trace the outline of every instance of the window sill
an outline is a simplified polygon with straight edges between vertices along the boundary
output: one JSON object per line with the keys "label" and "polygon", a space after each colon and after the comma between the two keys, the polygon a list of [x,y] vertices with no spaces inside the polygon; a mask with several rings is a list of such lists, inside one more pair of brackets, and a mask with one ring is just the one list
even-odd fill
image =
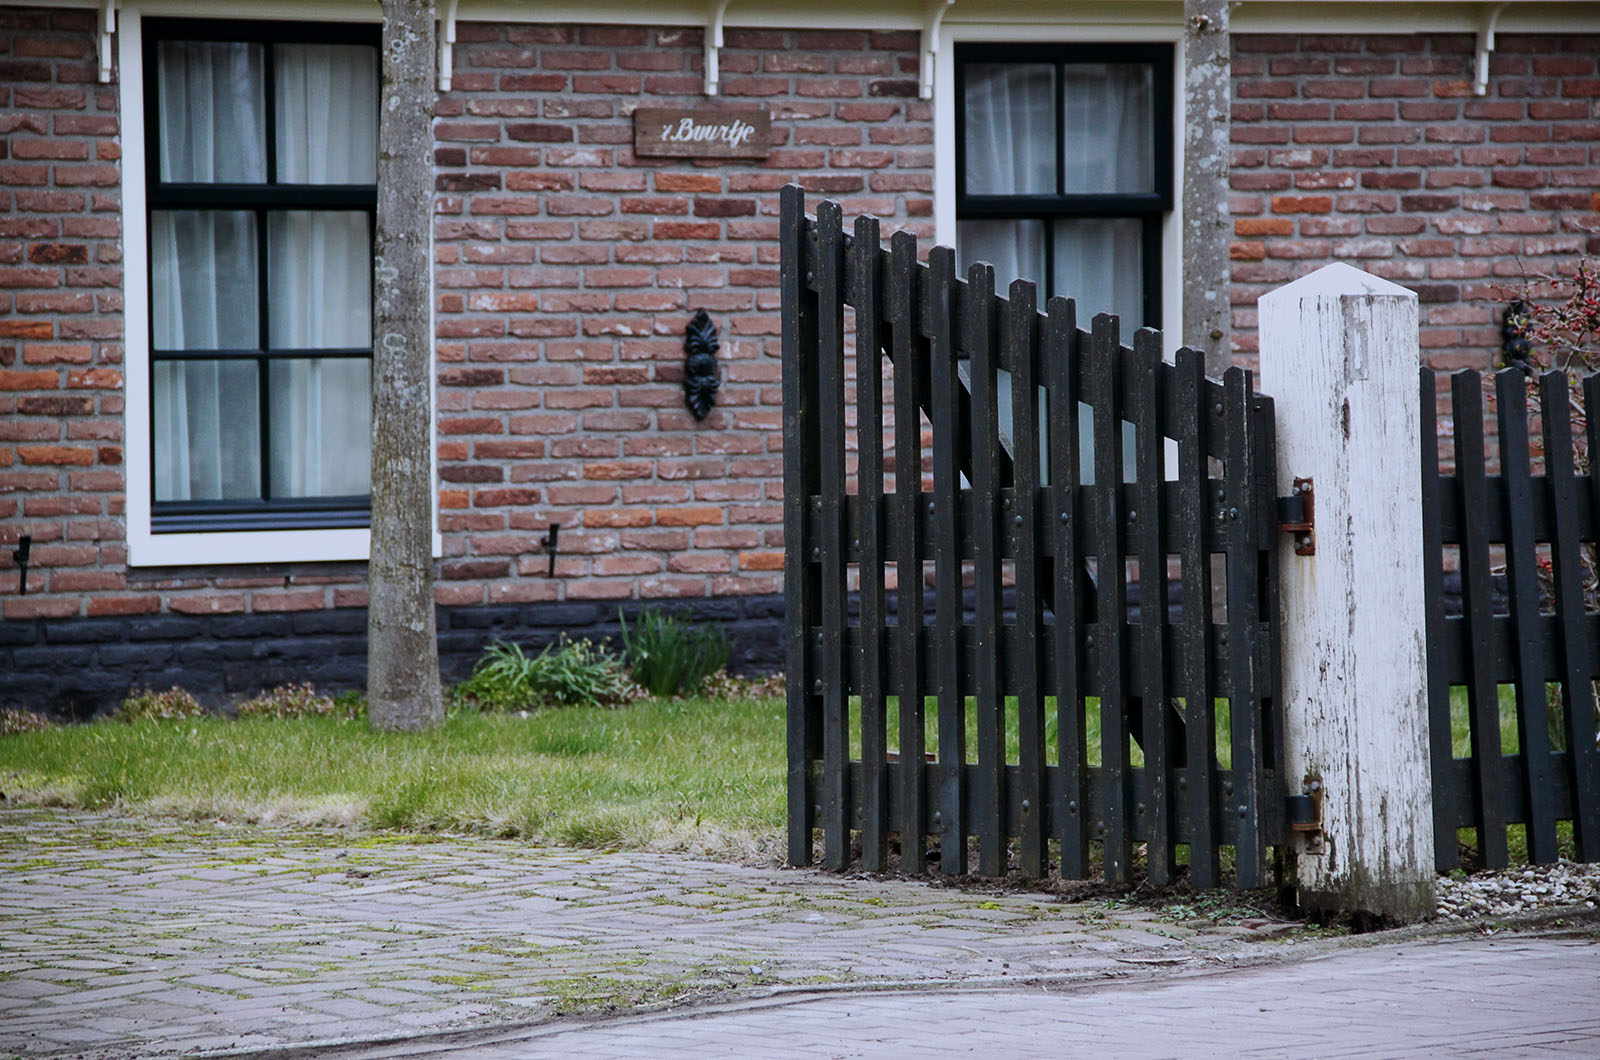
{"label": "window sill", "polygon": [[296,562],[363,561],[369,558],[370,532],[366,527],[304,530],[266,530],[154,533],[147,529],[129,527],[129,567],[232,565]]}

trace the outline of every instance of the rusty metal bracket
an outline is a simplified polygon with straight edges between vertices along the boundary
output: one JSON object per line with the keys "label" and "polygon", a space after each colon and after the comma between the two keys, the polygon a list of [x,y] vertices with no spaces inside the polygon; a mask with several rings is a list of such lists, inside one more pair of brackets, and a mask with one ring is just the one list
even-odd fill
{"label": "rusty metal bracket", "polygon": [[1323,789],[1320,779],[1308,773],[1302,781],[1302,794],[1285,796],[1285,818],[1292,833],[1304,839],[1302,853],[1320,856],[1324,851],[1322,823]]}
{"label": "rusty metal bracket", "polygon": [[1293,479],[1293,493],[1289,497],[1277,499],[1279,527],[1281,531],[1294,535],[1295,554],[1303,556],[1315,555],[1314,481],[1310,477]]}

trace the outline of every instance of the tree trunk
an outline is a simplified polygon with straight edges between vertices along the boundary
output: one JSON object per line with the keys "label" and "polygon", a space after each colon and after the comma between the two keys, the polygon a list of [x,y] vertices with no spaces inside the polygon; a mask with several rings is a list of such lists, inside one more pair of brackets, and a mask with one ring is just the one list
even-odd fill
{"label": "tree trunk", "polygon": [[1231,308],[1229,298],[1229,253],[1231,230],[1228,201],[1230,157],[1231,63],[1228,0],[1185,0],[1185,124],[1183,174],[1183,271],[1182,342],[1205,353],[1206,374],[1219,378],[1231,362]]}
{"label": "tree trunk", "polygon": [[374,274],[375,332],[372,396],[373,405],[371,551],[369,569],[368,668],[369,719],[376,729],[421,730],[443,721],[433,597],[431,429],[430,233],[432,198],[432,132],[435,17],[432,0],[383,0],[381,114]]}

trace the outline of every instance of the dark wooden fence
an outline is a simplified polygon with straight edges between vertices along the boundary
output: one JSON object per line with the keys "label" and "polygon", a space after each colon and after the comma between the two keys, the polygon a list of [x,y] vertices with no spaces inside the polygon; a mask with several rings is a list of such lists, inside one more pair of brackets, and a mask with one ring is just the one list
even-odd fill
{"label": "dark wooden fence", "polygon": [[[1250,373],[1232,368],[1220,384],[1204,377],[1201,354],[1185,349],[1163,364],[1158,333],[1142,330],[1124,347],[1114,316],[1096,316],[1089,334],[1079,329],[1072,301],[1053,298],[1041,315],[1032,284],[1017,282],[1000,298],[988,265],[957,278],[953,251],[936,247],[922,266],[914,237],[899,232],[884,252],[875,220],[859,218],[852,238],[843,233],[839,205],[824,200],[810,221],[798,187],[781,196],[788,709],[788,859],[810,864],[818,828],[827,867],[865,869],[922,872],[932,857],[941,873],[967,873],[975,836],[978,873],[1088,877],[1099,866],[1108,881],[1129,880],[1140,842],[1149,879],[1171,881],[1184,857],[1196,885],[1217,884],[1230,846],[1240,886],[1259,886],[1282,829],[1277,680],[1274,436],[1271,400],[1252,393]],[[1001,437],[1002,373],[1010,373],[1010,439]],[[1080,408],[1092,409],[1092,444],[1080,444]],[[1124,453],[1124,423],[1132,424],[1132,455]]]}
{"label": "dark wooden fence", "polygon": [[[1530,439],[1529,375],[1514,367],[1492,376],[1499,474],[1489,474],[1485,448],[1484,384],[1477,372],[1459,372],[1450,378],[1455,470],[1450,476],[1439,473],[1435,375],[1425,368],[1421,374],[1430,728],[1437,865],[1442,871],[1462,864],[1457,829],[1472,828],[1482,865],[1501,868],[1510,862],[1512,827],[1521,826],[1529,861],[1548,862],[1558,858],[1558,822],[1570,820],[1577,859],[1600,862],[1600,757],[1596,751],[1594,680],[1600,676],[1600,616],[1594,604],[1595,543],[1600,534],[1600,476],[1576,470],[1571,396],[1565,374],[1553,371],[1534,380],[1542,438]],[[1577,442],[1586,454],[1600,454],[1600,422],[1590,415]],[[1447,613],[1445,579],[1460,571],[1460,614]],[[1600,410],[1600,376],[1584,380],[1582,409]],[[1502,700],[1514,705],[1514,741],[1502,738]],[[1465,756],[1456,756],[1456,733],[1467,730]]]}

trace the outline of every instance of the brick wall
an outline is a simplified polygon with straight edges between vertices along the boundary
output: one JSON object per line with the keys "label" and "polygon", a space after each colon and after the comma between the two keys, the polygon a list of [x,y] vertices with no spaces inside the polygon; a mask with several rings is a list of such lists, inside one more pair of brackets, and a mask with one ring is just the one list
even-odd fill
{"label": "brick wall", "polygon": [[1600,253],[1600,38],[1500,35],[1497,39],[1488,94],[1473,96],[1474,40],[1470,35],[1335,37],[1252,36],[1235,38],[1232,180],[1234,227],[1232,287],[1236,349],[1255,351],[1256,300],[1270,289],[1333,261],[1345,261],[1419,292],[1424,357],[1437,368],[1490,367],[1498,356],[1501,307],[1524,276],[1573,266],[1583,253]]}
{"label": "brick wall", "polygon": [[[932,106],[916,99],[916,33],[729,31],[721,55],[722,94],[728,101],[761,102],[772,111],[774,150],[764,162],[643,161],[631,154],[633,108],[701,102],[702,34],[696,29],[459,25],[453,90],[439,104],[437,261],[442,502],[445,545],[440,600],[450,604],[772,593],[780,588],[782,560],[777,192],[790,180],[842,200],[846,215],[864,214],[932,236]],[[683,406],[683,329],[697,308],[708,311],[721,332],[722,385],[713,414],[698,425]],[[550,580],[538,541],[553,520],[562,524],[558,577]]]}
{"label": "brick wall", "polygon": [[[93,12],[0,9],[0,552],[0,612],[5,619],[117,612],[125,584],[122,449],[122,317],[117,105],[115,87],[98,85]],[[27,597],[19,596],[19,576],[9,555],[24,532],[34,539]],[[154,610],[151,601],[134,600],[137,610]]]}

